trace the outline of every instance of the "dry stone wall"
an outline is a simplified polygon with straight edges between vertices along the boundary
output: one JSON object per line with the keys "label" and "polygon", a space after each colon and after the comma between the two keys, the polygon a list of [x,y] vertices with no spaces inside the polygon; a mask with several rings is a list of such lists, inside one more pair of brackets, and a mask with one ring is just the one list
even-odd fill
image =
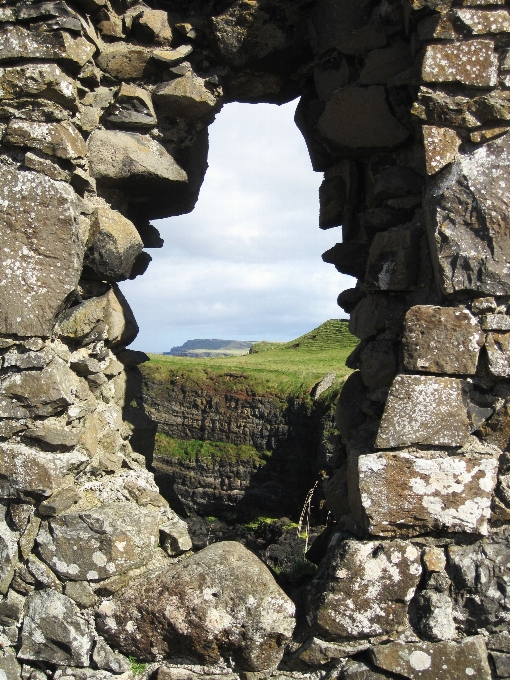
{"label": "dry stone wall", "polygon": [[[0,672],[9,680],[109,680],[132,675],[128,656],[156,664],[148,669],[163,680],[219,676],[377,679],[391,676],[417,679],[510,677],[508,584],[510,500],[510,295],[508,225],[510,86],[510,15],[505,0],[195,0],[46,0],[35,2],[0,1],[0,257],[3,275],[0,287]],[[116,283],[143,274],[151,259],[146,250],[163,244],[150,220],[192,210],[207,166],[207,128],[225,101],[284,103],[300,95],[295,121],[304,134],[315,170],[325,172],[320,194],[320,227],[342,226],[342,239],[323,258],[359,281],[338,298],[361,342],[348,360],[353,372],[338,401],[337,420],[344,447],[325,496],[338,521],[316,576],[296,600],[298,611],[264,566],[238,544],[218,543],[192,556],[187,527],[160,496],[143,454],[154,429],[142,411],[132,407],[144,355],[125,349],[137,334],[136,322]]]}

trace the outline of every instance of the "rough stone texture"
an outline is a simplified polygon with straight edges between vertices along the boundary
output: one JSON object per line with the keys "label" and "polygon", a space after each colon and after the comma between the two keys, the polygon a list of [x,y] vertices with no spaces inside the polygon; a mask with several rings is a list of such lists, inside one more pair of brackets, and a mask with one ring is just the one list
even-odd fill
{"label": "rough stone texture", "polygon": [[392,115],[385,100],[384,88],[379,86],[371,86],[367,88],[362,88],[355,86],[349,86],[335,91],[318,123],[318,127],[323,136],[329,141],[341,147],[367,149],[365,148],[390,147],[395,146],[403,142],[408,136],[408,132]]}
{"label": "rough stone texture", "polygon": [[484,343],[484,336],[476,319],[465,309],[461,307],[448,308],[433,306],[414,306],[406,313],[405,330],[402,343],[404,369],[411,371],[456,375],[475,375],[480,349]]}
{"label": "rough stone texture", "polygon": [[81,260],[88,235],[88,221],[81,219],[76,195],[68,185],[29,171],[17,171],[0,165],[0,215],[2,227],[0,240],[2,257],[2,281],[0,287],[0,326],[3,333],[15,333],[22,336],[41,335],[51,335],[55,317],[70,294],[77,286],[81,268]]}
{"label": "rough stone texture", "polygon": [[21,96],[26,97],[41,97],[69,107],[75,109],[77,105],[77,94],[75,81],[69,77],[55,64],[30,64],[22,66],[0,68],[0,96],[1,100],[14,99]]}
{"label": "rough stone texture", "polygon": [[156,514],[145,511],[130,503],[115,503],[79,513],[66,514],[49,520],[43,524],[37,538],[40,555],[55,572],[65,579],[80,581],[95,581],[108,578],[141,566],[149,561],[159,541],[159,519]]}
{"label": "rough stone texture", "polygon": [[131,128],[152,128],[157,124],[157,120],[150,93],[144,89],[130,84],[122,83],[114,103],[107,117],[108,122],[116,126]]}
{"label": "rough stone texture", "polygon": [[[97,180],[98,184],[126,191],[131,199],[138,197],[156,205],[160,204],[168,206],[167,210],[171,210],[172,198],[176,201],[176,192],[185,189],[188,178],[186,173],[160,143],[144,135],[119,131],[96,130],[89,137],[88,146],[91,176]],[[157,216],[157,212],[151,212],[148,217]],[[168,195],[161,197],[162,192]],[[157,210],[151,206],[150,210]]]}
{"label": "rough stone texture", "polygon": [[469,153],[460,154],[457,160],[428,190],[425,206],[431,252],[438,282],[445,294],[473,291],[481,295],[501,295],[510,293],[510,280],[506,264],[510,247],[507,235],[506,222],[509,211],[507,189],[510,157],[508,148],[510,137],[506,135]]}
{"label": "rough stone texture", "polygon": [[481,39],[455,44],[427,45],[422,68],[422,79],[428,83],[445,83],[449,82],[481,87],[494,87],[497,83],[497,77],[498,63],[497,56],[494,50],[494,42],[486,39]]}
{"label": "rough stone texture", "polygon": [[426,163],[426,167],[428,175],[434,175],[454,160],[457,154],[462,140],[454,130],[448,128],[431,126],[424,125],[423,129]]}
{"label": "rough stone texture", "polygon": [[421,571],[419,552],[413,545],[400,540],[383,542],[344,540],[331,547],[312,583],[307,587],[305,597],[308,622],[316,635],[329,639],[362,638],[392,633],[407,627],[407,608],[420,579]]}
{"label": "rough stone texture", "polygon": [[278,586],[265,566],[251,553],[238,543],[226,542],[211,545],[178,565],[169,565],[164,570],[149,576],[125,589],[110,602],[105,602],[100,609],[99,629],[108,641],[125,653],[140,659],[151,660],[171,656],[185,656],[211,664],[231,657],[239,668],[251,671],[265,670],[276,665],[284,652],[283,646],[292,634],[294,626],[294,605]]}
{"label": "rough stone texture", "polygon": [[452,642],[430,643],[409,643],[395,642],[375,648],[371,653],[374,663],[381,668],[398,674],[410,680],[448,680],[453,677],[460,678],[467,678],[471,677],[483,680],[489,680],[491,676],[484,639],[482,636],[474,636],[457,643]]}
{"label": "rough stone texture", "polygon": [[10,443],[1,443],[0,448],[0,498],[22,498],[26,496],[45,497],[49,496],[62,485],[65,475],[84,468],[88,461],[88,457],[83,453],[78,451],[57,454],[44,452],[30,448],[22,444]]}
{"label": "rough stone texture", "polygon": [[85,264],[93,270],[102,280],[113,281],[120,281],[129,277],[136,259],[143,249],[143,242],[135,227],[131,222],[118,212],[102,206],[97,209],[95,217],[97,221],[93,229],[98,233],[85,256]]}
{"label": "rough stone texture", "polygon": [[87,624],[78,614],[78,609],[71,599],[52,590],[41,590],[28,597],[25,606],[25,616],[22,633],[20,656],[23,660],[46,662],[62,666],[74,666],[83,667],[89,665],[89,657],[92,647],[92,637],[89,632]]}
{"label": "rough stone texture", "polygon": [[366,516],[365,524],[371,534],[385,536],[414,535],[433,530],[487,534],[491,507],[491,499],[497,480],[498,458],[473,452],[458,456],[448,456],[445,452],[428,450],[420,452],[411,450],[392,453],[379,453],[360,456],[358,460],[358,478],[360,501]]}
{"label": "rough stone texture", "polygon": [[5,520],[5,509],[2,505],[0,509],[0,591],[1,595],[6,593],[14,575],[14,570],[18,561],[18,554],[17,543],[19,536],[10,528]]}
{"label": "rough stone texture", "polygon": [[158,85],[153,94],[154,100],[162,112],[169,116],[194,120],[199,118],[211,112],[216,105],[216,98],[207,87],[203,79],[196,76],[192,71],[181,77]]}
{"label": "rough stone texture", "polygon": [[485,343],[488,359],[489,372],[496,377],[506,377],[510,376],[510,333],[488,333],[486,339]]}
{"label": "rough stone texture", "polygon": [[470,428],[463,392],[462,381],[452,378],[411,375],[398,375],[391,386],[375,445],[381,448],[391,448],[413,444],[420,444],[440,446],[460,446],[467,438]]}
{"label": "rough stone texture", "polygon": [[81,135],[73,125],[67,122],[57,123],[44,123],[20,120],[14,120],[9,123],[3,141],[8,145],[12,146],[33,148],[49,155],[68,160],[84,157],[87,152],[87,147]]}

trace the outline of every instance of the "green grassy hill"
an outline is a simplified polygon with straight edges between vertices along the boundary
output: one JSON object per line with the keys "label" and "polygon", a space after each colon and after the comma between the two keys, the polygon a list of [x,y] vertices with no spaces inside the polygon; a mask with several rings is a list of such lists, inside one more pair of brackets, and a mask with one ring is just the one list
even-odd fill
{"label": "green grassy hill", "polygon": [[334,384],[321,398],[330,398],[338,391],[351,371],[345,365],[345,360],[359,341],[349,333],[346,321],[332,319],[297,339],[287,343],[277,343],[261,342],[254,345],[250,354],[242,356],[209,358],[192,358],[162,355],[150,355],[151,360],[140,368],[148,379],[160,383],[177,382],[184,379],[189,386],[203,387],[212,392],[229,392],[254,396],[266,396],[307,398],[311,390],[326,374],[335,372],[337,376]]}

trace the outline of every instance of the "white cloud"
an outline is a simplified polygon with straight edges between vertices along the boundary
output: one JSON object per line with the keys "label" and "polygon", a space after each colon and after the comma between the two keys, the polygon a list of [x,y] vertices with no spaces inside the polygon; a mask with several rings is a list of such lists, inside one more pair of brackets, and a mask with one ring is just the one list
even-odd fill
{"label": "white cloud", "polygon": [[305,144],[293,121],[295,102],[283,106],[230,104],[223,109],[210,129],[209,167],[196,208],[191,214],[159,221],[157,225],[165,241],[164,249],[150,251],[154,259],[145,275],[121,285],[140,325],[140,334],[131,347],[148,351],[166,351],[190,338],[266,339],[289,340],[311,329],[326,319],[344,315],[336,303],[338,292],[354,284],[350,277],[339,275],[333,266],[322,263],[321,254],[342,237],[339,228],[322,232],[318,226],[318,189],[322,176],[312,171]]}

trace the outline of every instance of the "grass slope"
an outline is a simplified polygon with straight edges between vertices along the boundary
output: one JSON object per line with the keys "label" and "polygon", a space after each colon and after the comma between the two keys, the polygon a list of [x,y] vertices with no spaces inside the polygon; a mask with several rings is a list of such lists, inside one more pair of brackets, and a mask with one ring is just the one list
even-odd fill
{"label": "grass slope", "polygon": [[251,445],[237,445],[221,442],[193,440],[183,440],[172,438],[162,433],[156,433],[156,444],[154,453],[156,457],[170,458],[193,463],[196,459],[226,462],[235,464],[251,462],[255,467],[265,464],[270,453],[261,454]]}
{"label": "grass slope", "polygon": [[273,396],[283,399],[290,397],[307,399],[312,388],[328,373],[336,373],[336,380],[333,386],[322,395],[321,399],[333,398],[351,372],[345,365],[345,360],[359,341],[349,333],[346,321],[332,319],[290,343],[256,343],[251,354],[237,357],[192,358],[163,355],[150,355],[151,361],[141,366],[142,371],[149,380],[162,384],[184,382],[190,387],[204,388],[213,393],[223,392],[251,396]]}

